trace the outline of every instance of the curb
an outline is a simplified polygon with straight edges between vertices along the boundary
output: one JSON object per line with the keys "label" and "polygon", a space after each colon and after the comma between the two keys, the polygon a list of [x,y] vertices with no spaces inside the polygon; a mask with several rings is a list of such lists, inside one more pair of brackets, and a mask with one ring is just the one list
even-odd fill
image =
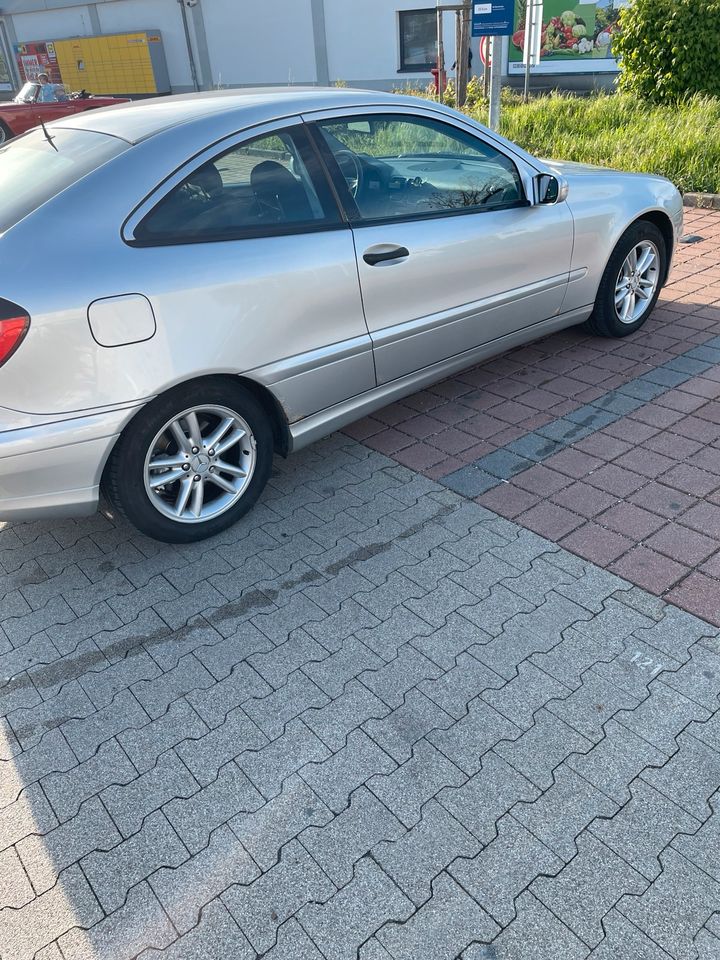
{"label": "curb", "polygon": [[706,193],[691,193],[683,194],[683,206],[690,207],[708,209],[716,209],[720,210],[720,194]]}

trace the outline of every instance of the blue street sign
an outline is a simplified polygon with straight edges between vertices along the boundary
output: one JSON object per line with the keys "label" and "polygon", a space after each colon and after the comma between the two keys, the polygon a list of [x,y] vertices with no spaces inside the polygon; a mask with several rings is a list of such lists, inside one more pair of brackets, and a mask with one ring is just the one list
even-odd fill
{"label": "blue street sign", "polygon": [[514,22],[515,0],[472,0],[472,36],[497,35],[511,35],[514,31],[513,26]]}

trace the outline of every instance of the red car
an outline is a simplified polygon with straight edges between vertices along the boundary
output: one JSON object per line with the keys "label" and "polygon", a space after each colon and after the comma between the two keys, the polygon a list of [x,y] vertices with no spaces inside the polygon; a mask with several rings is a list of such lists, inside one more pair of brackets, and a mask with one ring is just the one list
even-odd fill
{"label": "red car", "polygon": [[49,122],[75,113],[125,102],[129,102],[128,98],[89,95],[84,91],[66,96],[62,87],[56,86],[56,94],[60,98],[55,101],[41,103],[37,101],[41,84],[27,81],[12,102],[0,103],[0,145],[10,139],[23,133],[42,122]]}

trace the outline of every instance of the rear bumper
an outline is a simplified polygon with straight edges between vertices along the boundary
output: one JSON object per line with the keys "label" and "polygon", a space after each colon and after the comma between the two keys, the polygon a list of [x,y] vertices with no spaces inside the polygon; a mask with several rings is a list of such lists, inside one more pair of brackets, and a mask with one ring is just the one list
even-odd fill
{"label": "rear bumper", "polygon": [[14,427],[20,418],[12,411],[0,411],[0,428],[7,425],[11,429],[0,429],[0,521],[89,515],[97,509],[100,481],[105,463],[120,432],[138,407],[133,407],[82,416],[64,420]]}

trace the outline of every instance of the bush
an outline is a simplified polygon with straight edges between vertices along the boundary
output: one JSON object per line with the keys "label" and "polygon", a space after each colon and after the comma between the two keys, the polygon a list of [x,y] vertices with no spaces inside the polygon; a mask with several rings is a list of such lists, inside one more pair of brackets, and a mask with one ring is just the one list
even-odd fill
{"label": "bush", "polygon": [[696,93],[720,97],[720,0],[632,0],[631,4],[620,11],[620,31],[613,38],[613,52],[621,59],[621,72],[619,82],[621,89],[656,102],[668,103]]}

